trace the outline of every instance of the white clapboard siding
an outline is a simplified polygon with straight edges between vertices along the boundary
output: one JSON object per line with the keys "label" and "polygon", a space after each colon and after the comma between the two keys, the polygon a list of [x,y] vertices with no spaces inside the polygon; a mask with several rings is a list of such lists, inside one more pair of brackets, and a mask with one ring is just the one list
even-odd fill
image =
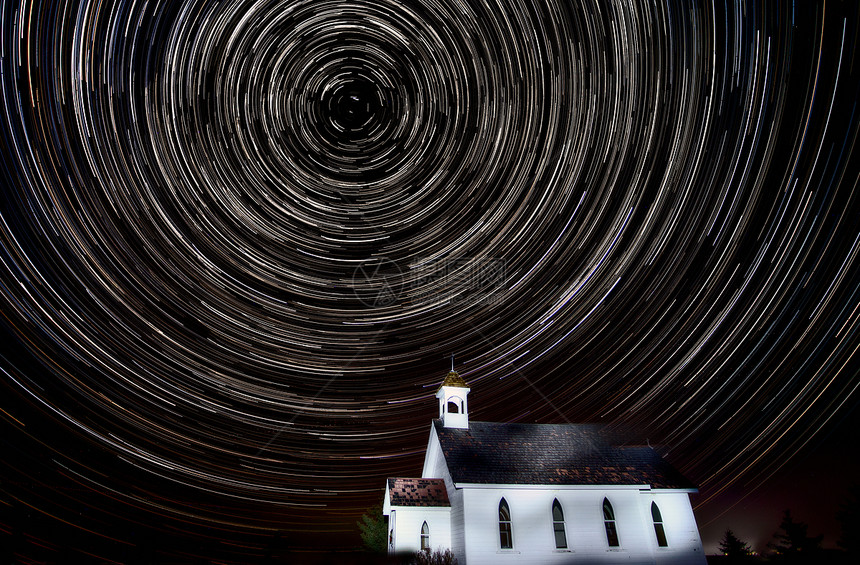
{"label": "white clapboard siding", "polygon": [[[581,489],[525,488],[508,487],[490,488],[483,485],[477,488],[462,487],[464,516],[465,560],[460,559],[461,565],[476,565],[510,563],[554,564],[575,563],[702,564],[706,561],[686,492],[657,493],[636,488],[585,488]],[[500,546],[498,523],[498,505],[503,496],[507,502],[511,513],[514,548],[504,551]],[[555,549],[551,510],[553,499],[558,499],[564,512],[567,550]],[[609,498],[615,512],[620,548],[609,548],[603,518],[603,497]],[[650,504],[655,499],[660,507],[669,547],[659,549],[651,518]],[[452,499],[452,517],[456,510]],[[458,535],[455,528],[452,539]]]}
{"label": "white clapboard siding", "polygon": [[439,548],[451,548],[451,509],[446,507],[392,507],[396,514],[396,518],[394,526],[394,533],[397,553],[408,552],[417,552],[420,548],[420,536],[422,524],[426,521],[429,527],[430,539],[430,547],[434,549]]}

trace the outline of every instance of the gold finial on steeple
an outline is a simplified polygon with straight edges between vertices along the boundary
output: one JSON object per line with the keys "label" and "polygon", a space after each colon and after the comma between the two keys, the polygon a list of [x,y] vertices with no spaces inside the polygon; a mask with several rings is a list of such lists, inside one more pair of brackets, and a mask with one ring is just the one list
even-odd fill
{"label": "gold finial on steeple", "polygon": [[454,369],[454,353],[451,356],[451,369],[449,373],[448,373],[440,386],[452,386],[457,387],[468,388],[468,386],[464,380],[459,375]]}

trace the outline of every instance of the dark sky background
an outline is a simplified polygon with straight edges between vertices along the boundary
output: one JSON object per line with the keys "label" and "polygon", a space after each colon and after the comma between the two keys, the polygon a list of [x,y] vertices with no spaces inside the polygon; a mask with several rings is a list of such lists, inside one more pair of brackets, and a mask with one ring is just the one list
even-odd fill
{"label": "dark sky background", "polygon": [[457,369],[471,386],[470,412],[475,421],[599,422],[654,446],[701,488],[693,503],[709,553],[728,526],[762,551],[787,507],[832,547],[839,535],[835,512],[860,470],[850,449],[857,441],[860,329],[860,199],[858,193],[858,3],[808,2],[765,9],[757,3],[692,7],[686,2],[423,2],[242,1],[149,3],[58,1],[2,4],[0,294],[2,305],[0,519],[6,559],[219,560],[242,563],[292,551],[346,550],[359,544],[355,520],[381,497],[385,477],[419,475],[437,388],[455,352]]}

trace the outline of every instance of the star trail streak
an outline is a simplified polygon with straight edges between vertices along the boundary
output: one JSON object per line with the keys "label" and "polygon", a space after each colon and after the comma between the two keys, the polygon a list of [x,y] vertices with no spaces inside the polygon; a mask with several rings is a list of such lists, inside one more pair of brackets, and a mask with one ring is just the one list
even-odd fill
{"label": "star trail streak", "polygon": [[[0,295],[7,342],[2,359],[5,450],[2,502],[106,536],[116,515],[192,536],[230,539],[231,532],[352,532],[356,510],[378,501],[384,477],[415,473],[449,353],[473,389],[475,420],[602,421],[666,445],[671,460],[701,486],[700,504],[708,504],[739,479],[752,487],[766,480],[828,424],[857,403],[860,334],[860,199],[858,192],[858,6],[852,1],[763,8],[759,3],[587,2],[512,0],[354,1],[311,0],[135,1],[2,1],[0,146],[3,154]],[[118,545],[142,543],[117,533]]]}

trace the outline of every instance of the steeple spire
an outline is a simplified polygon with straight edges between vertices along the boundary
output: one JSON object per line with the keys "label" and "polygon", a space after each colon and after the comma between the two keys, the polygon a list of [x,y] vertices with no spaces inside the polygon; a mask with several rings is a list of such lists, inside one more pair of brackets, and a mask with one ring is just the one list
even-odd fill
{"label": "steeple spire", "polygon": [[439,401],[439,417],[442,421],[444,427],[468,429],[468,410],[467,397],[470,389],[464,380],[454,369],[454,355],[451,354],[451,370],[446,376],[436,394]]}

